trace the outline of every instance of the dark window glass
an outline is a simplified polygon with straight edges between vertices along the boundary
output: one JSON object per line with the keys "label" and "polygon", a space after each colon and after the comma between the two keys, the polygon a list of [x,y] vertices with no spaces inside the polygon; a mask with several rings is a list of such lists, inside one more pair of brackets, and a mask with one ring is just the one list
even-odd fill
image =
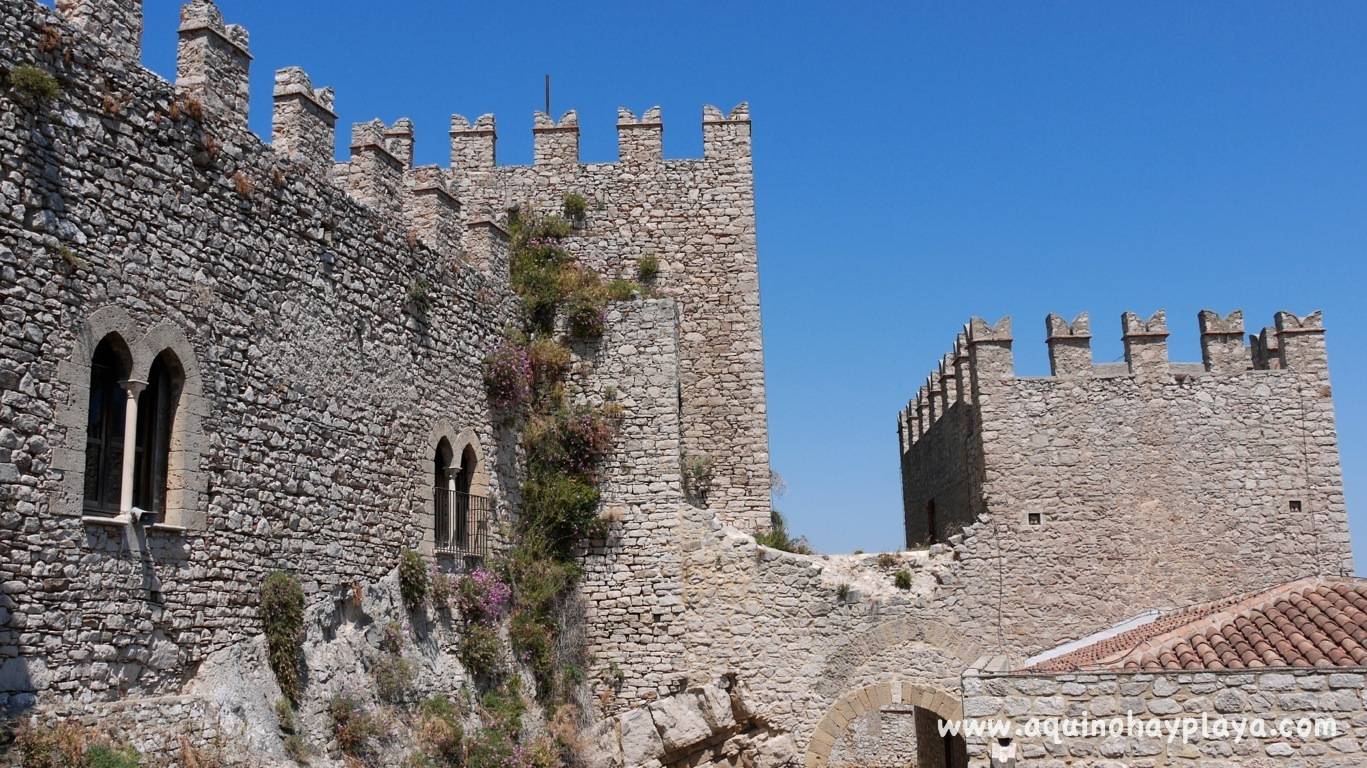
{"label": "dark window glass", "polygon": [[448,442],[444,438],[438,445],[434,460],[433,494],[434,504],[434,531],[435,545],[439,550],[451,547],[451,529],[452,495],[448,487],[447,478],[452,458],[452,450]]}
{"label": "dark window glass", "polygon": [[179,398],[179,380],[177,360],[165,351],[155,359],[150,372],[148,384],[139,397],[135,464],[134,505],[148,513],[143,519],[150,523],[164,520],[166,511],[166,493],[171,440],[176,404]]}
{"label": "dark window glass", "polygon": [[125,359],[116,348],[116,340],[110,337],[99,344],[91,361],[91,370],[85,463],[85,480],[83,510],[86,514],[114,516],[118,514],[122,468],[124,419],[126,395],[121,383],[127,376]]}
{"label": "dark window glass", "polygon": [[469,539],[470,493],[475,468],[477,461],[473,448],[467,446],[462,454],[461,467],[456,477],[456,491],[457,507],[455,515],[456,529],[455,536],[456,540],[461,547],[468,549]]}

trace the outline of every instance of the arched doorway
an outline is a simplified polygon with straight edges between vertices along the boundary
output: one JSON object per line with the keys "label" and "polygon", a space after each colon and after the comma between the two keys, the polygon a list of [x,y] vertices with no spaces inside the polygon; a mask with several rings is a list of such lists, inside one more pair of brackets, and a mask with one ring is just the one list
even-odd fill
{"label": "arched doorway", "polygon": [[868,752],[849,748],[852,740],[871,737],[870,723],[876,723],[881,737],[886,730],[893,738],[914,740],[914,749],[908,750],[905,744],[894,745],[899,749],[887,750],[888,760],[903,760],[920,768],[967,768],[967,746],[961,736],[940,733],[940,723],[961,720],[963,707],[956,697],[939,689],[905,681],[889,680],[848,691],[828,709],[809,741],[805,762],[806,768],[836,768],[836,761],[843,767],[852,759],[864,765],[877,762]]}

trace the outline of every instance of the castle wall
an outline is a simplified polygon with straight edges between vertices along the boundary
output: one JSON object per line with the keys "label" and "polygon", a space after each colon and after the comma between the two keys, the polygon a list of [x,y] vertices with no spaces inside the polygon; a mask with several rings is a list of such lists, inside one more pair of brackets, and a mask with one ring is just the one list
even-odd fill
{"label": "castle wall", "polygon": [[[207,655],[260,632],[256,593],[265,574],[276,568],[297,572],[312,603],[392,570],[401,548],[430,546],[433,433],[468,430],[483,448],[491,494],[503,497],[512,463],[486,405],[480,360],[516,315],[504,276],[481,272],[409,243],[401,226],[389,225],[309,168],[269,149],[229,116],[193,119],[193,102],[134,62],[111,56],[34,2],[7,8],[0,54],[5,68],[34,63],[58,77],[63,94],[52,106],[27,107],[0,93],[0,159],[4,204],[0,209],[0,350],[0,704],[23,709],[35,700],[89,703],[177,692]],[[172,349],[185,367],[187,385],[177,423],[168,524],[139,529],[80,516],[90,349],[110,330],[121,335],[139,366],[162,348]],[[213,69],[187,68],[197,93],[220,88]],[[430,278],[429,309],[416,309],[411,291],[418,274]],[[65,30],[59,49],[44,52],[38,43],[48,27]],[[197,37],[222,43],[220,30],[200,28]]]}
{"label": "castle wall", "polygon": [[[1174,365],[1167,361],[1166,326],[1161,316],[1145,323],[1126,317],[1127,367],[1092,367],[1089,356],[1057,354],[1055,376],[1020,378],[1012,371],[1010,322],[993,326],[975,320],[969,336],[972,400],[978,415],[983,472],[981,512],[956,546],[961,563],[957,605],[965,627],[1008,652],[1027,653],[1096,631],[1148,609],[1196,602],[1314,574],[1338,574],[1352,568],[1323,333],[1317,317],[1278,316],[1283,367],[1256,369],[1246,348],[1238,365],[1217,342],[1243,333],[1211,327],[1205,365]],[[926,438],[944,440],[932,428]]]}
{"label": "castle wall", "polygon": [[[902,679],[943,690],[957,689],[958,673],[981,655],[981,649],[962,642],[962,633],[940,619],[946,614],[933,596],[940,579],[952,579],[952,553],[946,549],[898,557],[895,564],[875,567],[871,558],[835,562],[758,547],[752,537],[726,524],[719,512],[686,503],[679,473],[681,422],[677,395],[680,375],[679,304],[671,299],[613,304],[602,340],[575,346],[576,356],[590,375],[574,378],[573,395],[596,403],[611,395],[625,410],[615,451],[602,465],[606,538],[589,542],[582,559],[585,633],[592,662],[589,672],[591,693],[601,715],[621,715],[682,690],[732,677],[743,685],[755,717],[777,731],[791,733],[800,752],[809,748],[818,724],[841,697],[862,686]],[[894,739],[872,752],[894,761],[907,750]],[[905,567],[914,577],[911,591],[895,589],[892,574]]]}
{"label": "castle wall", "polygon": [[[913,548],[946,541],[974,520],[980,511],[979,477],[971,470],[981,464],[975,425],[976,413],[968,402],[953,403],[931,426],[930,431],[901,454],[906,547]],[[929,512],[934,505],[934,537],[930,535],[932,521]]]}
{"label": "castle wall", "polygon": [[711,107],[704,114],[704,159],[663,161],[659,149],[663,128],[656,109],[638,121],[625,110],[619,122],[621,162],[585,165],[579,162],[577,117],[571,112],[558,123],[538,114],[534,131],[536,161],[532,166],[495,166],[495,125],[492,117],[484,116],[471,125],[462,117],[453,118],[452,170],[467,216],[501,216],[510,206],[525,205],[542,212],[560,212],[564,194],[574,192],[588,198],[587,216],[569,248],[581,261],[610,277],[635,278],[637,259],[650,256],[659,259],[658,293],[678,300],[683,453],[711,457],[714,474],[709,501],[728,522],[748,531],[768,528],[770,510],[767,420],[757,274],[757,257],[749,117],[744,105],[725,116]]}
{"label": "castle wall", "polygon": [[577,383],[582,397],[600,403],[610,394],[625,408],[617,445],[602,467],[603,517],[608,521],[606,538],[588,543],[582,561],[581,593],[585,602],[586,635],[595,673],[621,701],[635,704],[670,691],[669,671],[683,653],[678,624],[683,610],[679,583],[680,557],[675,534],[683,499],[679,463],[681,436],[678,402],[679,365],[677,305],[669,298],[614,304],[609,311],[607,330],[601,340],[576,346],[576,356],[592,365],[592,377]]}
{"label": "castle wall", "polygon": [[[938,690],[957,690],[958,674],[984,653],[946,618],[936,597],[937,583],[954,571],[946,552],[906,556],[888,572],[842,558],[796,555],[756,546],[750,537],[716,524],[703,510],[690,514],[678,536],[685,554],[683,577],[684,626],[683,644],[687,652],[675,674],[690,681],[704,681],[732,673],[752,690],[755,712],[774,727],[791,732],[801,751],[809,752],[820,738],[818,726],[842,697],[865,686],[903,680]],[[892,571],[905,567],[913,576],[913,588],[906,592],[893,587]]]}

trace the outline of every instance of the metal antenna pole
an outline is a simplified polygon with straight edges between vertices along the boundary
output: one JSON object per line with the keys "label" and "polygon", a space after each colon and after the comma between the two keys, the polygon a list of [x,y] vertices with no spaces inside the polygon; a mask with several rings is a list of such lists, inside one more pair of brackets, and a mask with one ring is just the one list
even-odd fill
{"label": "metal antenna pole", "polygon": [[551,76],[547,73],[545,76],[545,113],[549,116],[551,116]]}

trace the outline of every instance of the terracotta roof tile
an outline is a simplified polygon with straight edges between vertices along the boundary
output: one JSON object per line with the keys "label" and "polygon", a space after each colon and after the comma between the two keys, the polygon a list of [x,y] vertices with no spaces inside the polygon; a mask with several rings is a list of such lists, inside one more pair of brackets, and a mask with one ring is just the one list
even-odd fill
{"label": "terracotta roof tile", "polygon": [[1147,624],[1032,666],[1027,671],[1048,672],[1096,670],[1160,671],[1165,670],[1232,670],[1274,667],[1342,667],[1367,666],[1367,579],[1303,579],[1252,595],[1241,595],[1168,613]]}

